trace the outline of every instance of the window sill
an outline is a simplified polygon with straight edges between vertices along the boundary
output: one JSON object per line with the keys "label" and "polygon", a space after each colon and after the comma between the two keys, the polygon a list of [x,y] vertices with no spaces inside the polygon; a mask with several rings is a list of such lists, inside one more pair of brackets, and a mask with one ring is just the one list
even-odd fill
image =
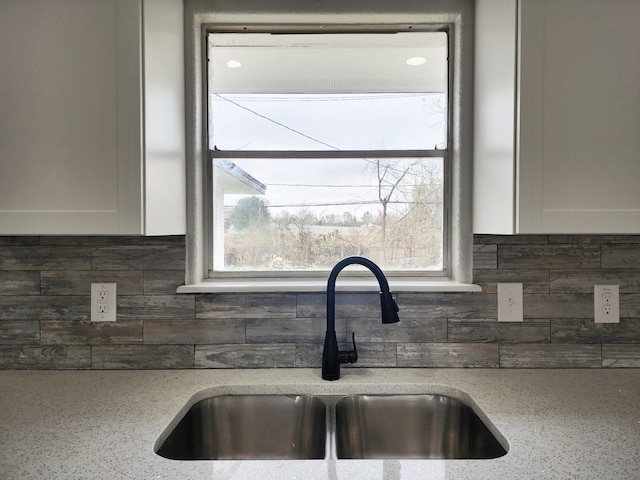
{"label": "window sill", "polygon": [[[327,279],[237,279],[213,280],[208,280],[193,284],[180,286],[177,290],[177,294],[200,293],[228,293],[251,292],[326,292]],[[478,285],[458,282],[445,279],[431,280],[408,278],[398,279],[388,278],[391,292],[480,292],[482,288]],[[345,279],[337,279],[337,290],[347,292],[357,292],[380,291],[375,279],[368,280],[362,279]]]}

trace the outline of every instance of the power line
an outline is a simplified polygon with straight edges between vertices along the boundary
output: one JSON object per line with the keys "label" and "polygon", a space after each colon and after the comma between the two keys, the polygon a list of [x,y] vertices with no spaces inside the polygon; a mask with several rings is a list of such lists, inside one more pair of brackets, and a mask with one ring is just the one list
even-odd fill
{"label": "power line", "polygon": [[370,185],[372,184],[364,185],[352,185],[342,184],[338,185],[334,184],[296,184],[274,183],[268,183],[267,186],[288,187],[311,187],[311,188],[315,187],[330,188],[379,188],[375,185]]}
{"label": "power line", "polygon": [[[377,189],[380,187],[377,185],[373,185],[369,184],[365,185],[349,185],[343,184],[339,185],[321,184],[295,184],[273,183],[267,183],[266,186],[282,187],[301,188],[316,188],[314,187],[323,188],[370,188]],[[413,187],[416,185],[410,184],[405,184],[402,186],[409,187]],[[382,185],[382,187],[387,188],[389,185]],[[432,185],[441,185],[441,183],[434,184]]]}
{"label": "power line", "polygon": [[[325,203],[289,204],[270,204],[264,205],[268,208],[288,208],[311,207],[345,206],[370,205],[380,205],[380,202],[376,200],[371,201],[329,202]],[[404,201],[389,201],[388,204],[401,205],[438,205],[442,202],[426,202]]]}
{"label": "power line", "polygon": [[219,94],[214,94],[215,96],[251,113],[270,122],[275,124],[288,130],[294,133],[302,136],[315,142],[328,147],[335,150],[339,150],[339,148],[327,143],[320,140],[314,138],[304,133],[290,127],[284,124],[270,118],[251,109],[240,104],[234,101],[224,97]]}

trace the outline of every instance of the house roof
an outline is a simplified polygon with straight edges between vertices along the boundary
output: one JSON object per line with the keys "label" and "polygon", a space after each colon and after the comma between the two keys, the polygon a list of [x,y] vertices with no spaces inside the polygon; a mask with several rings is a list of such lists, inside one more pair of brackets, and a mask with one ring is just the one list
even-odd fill
{"label": "house roof", "polygon": [[232,161],[227,159],[216,159],[214,163],[219,175],[216,176],[216,181],[221,183],[225,193],[238,194],[245,194],[264,195],[266,192],[266,186]]}

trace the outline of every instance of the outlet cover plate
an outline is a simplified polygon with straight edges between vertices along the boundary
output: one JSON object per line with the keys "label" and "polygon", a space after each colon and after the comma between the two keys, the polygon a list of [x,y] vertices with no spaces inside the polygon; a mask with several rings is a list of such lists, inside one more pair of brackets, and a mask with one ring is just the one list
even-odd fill
{"label": "outlet cover plate", "polygon": [[116,283],[91,283],[91,322],[116,322]]}
{"label": "outlet cover plate", "polygon": [[498,322],[523,322],[523,283],[498,283],[497,286],[498,308]]}
{"label": "outlet cover plate", "polygon": [[594,315],[595,323],[620,323],[619,293],[619,285],[595,285],[594,290]]}

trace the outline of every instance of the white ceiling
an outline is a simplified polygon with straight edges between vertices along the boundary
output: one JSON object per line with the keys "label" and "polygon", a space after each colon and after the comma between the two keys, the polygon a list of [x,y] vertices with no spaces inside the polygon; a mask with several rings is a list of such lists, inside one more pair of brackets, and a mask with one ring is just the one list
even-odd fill
{"label": "white ceiling", "polygon": [[[390,34],[241,34],[217,33],[209,35],[209,69],[211,93],[369,93],[392,92],[443,92],[446,86],[447,34],[443,32],[414,32]],[[406,60],[412,57],[424,57],[427,61],[421,66],[408,66]],[[231,59],[241,64],[241,68],[228,68],[227,63]]]}

